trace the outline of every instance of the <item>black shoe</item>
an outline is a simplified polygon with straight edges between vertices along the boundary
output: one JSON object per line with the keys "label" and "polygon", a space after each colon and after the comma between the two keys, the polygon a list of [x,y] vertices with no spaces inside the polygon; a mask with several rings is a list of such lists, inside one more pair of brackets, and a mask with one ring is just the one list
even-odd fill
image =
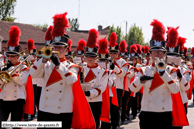
{"label": "black shoe", "polygon": [[126,114],[125,118],[128,120],[130,120],[130,119],[129,115]]}
{"label": "black shoe", "polygon": [[136,119],[136,115],[135,117],[134,115],[132,119]]}
{"label": "black shoe", "polygon": [[117,126],[113,126],[112,129],[117,129]]}

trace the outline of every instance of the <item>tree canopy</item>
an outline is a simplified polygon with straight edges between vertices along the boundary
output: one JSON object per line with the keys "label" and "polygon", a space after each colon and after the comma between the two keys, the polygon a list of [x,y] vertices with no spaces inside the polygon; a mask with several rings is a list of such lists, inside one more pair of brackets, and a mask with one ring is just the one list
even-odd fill
{"label": "tree canopy", "polygon": [[14,8],[16,4],[16,0],[0,0],[0,20],[8,21],[12,21],[12,22],[16,19],[14,18],[13,18],[10,16],[14,14]]}

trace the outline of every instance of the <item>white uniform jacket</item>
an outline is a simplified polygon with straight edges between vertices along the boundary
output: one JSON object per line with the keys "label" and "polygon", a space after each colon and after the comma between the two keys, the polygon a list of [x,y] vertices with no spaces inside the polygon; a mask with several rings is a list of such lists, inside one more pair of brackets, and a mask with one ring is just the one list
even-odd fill
{"label": "white uniform jacket", "polygon": [[102,102],[102,94],[105,90],[108,83],[108,70],[106,70],[97,64],[93,67],[89,67],[88,65],[84,66],[83,67],[84,73],[84,77],[85,83],[90,83],[91,90],[90,88],[89,92],[90,90],[90,95],[88,98],[86,95],[86,97],[89,103],[90,102]]}
{"label": "white uniform jacket", "polygon": [[128,70],[129,66],[129,64],[123,59],[119,57],[120,58],[116,58],[114,61],[115,67],[113,70],[116,72],[116,89],[122,89],[123,91],[123,81],[126,74]]}
{"label": "white uniform jacket", "polygon": [[[10,83],[4,84],[1,80],[0,83],[0,90],[2,87],[2,91],[0,93],[0,99],[3,99],[5,101],[14,101],[18,99],[26,99],[26,90],[25,90],[27,79],[29,75],[29,68],[25,65],[23,64],[19,66],[11,75],[12,78]],[[17,63],[15,63],[14,66],[11,67],[6,71],[9,72],[18,65],[21,63],[19,62]]]}
{"label": "white uniform jacket", "polygon": [[[144,87],[143,92],[143,96],[141,104],[141,110],[144,111],[155,112],[159,112],[172,111],[172,104],[171,93],[177,94],[180,90],[179,87],[179,83],[177,79],[177,75],[176,71],[177,70],[173,71],[173,67],[169,66],[167,66],[165,71],[163,75],[159,77],[162,79],[164,83],[150,92],[151,84],[152,84],[152,80],[146,81],[145,85],[140,82],[140,78],[142,75],[141,71],[137,73],[139,74],[135,77],[134,82],[131,83],[130,87],[131,91],[136,92],[137,92],[140,90],[142,86]],[[155,67],[151,65],[152,66],[141,67],[142,71],[144,71],[145,75],[149,76],[154,77],[155,71],[156,73],[156,69]]]}
{"label": "white uniform jacket", "polygon": [[47,61],[47,63],[42,63],[42,58],[36,63],[34,64],[30,70],[30,73],[32,77],[41,78],[43,78],[42,92],[41,93],[40,102],[39,107],[41,111],[57,114],[62,113],[71,113],[73,110],[73,96],[72,89],[73,83],[77,81],[77,77],[78,73],[81,69],[79,66],[69,62],[64,59],[60,64],[58,69],[56,69],[54,64],[50,61]]}
{"label": "white uniform jacket", "polygon": [[189,90],[190,86],[190,81],[192,77],[191,76],[191,72],[189,70],[182,67],[179,67],[180,72],[182,75],[182,77],[180,81],[179,80],[180,90],[181,96],[183,104],[186,104],[184,103],[188,102],[188,100],[187,95],[185,91],[188,90]]}

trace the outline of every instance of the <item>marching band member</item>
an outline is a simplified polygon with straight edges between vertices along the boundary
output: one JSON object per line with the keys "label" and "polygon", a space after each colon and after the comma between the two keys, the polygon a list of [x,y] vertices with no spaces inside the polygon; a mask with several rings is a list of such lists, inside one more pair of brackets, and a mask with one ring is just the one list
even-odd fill
{"label": "marching band member", "polygon": [[[13,70],[14,71],[10,73],[11,79],[9,83],[2,82],[6,80],[6,79],[1,78],[0,81],[0,88],[2,88],[2,90],[0,93],[0,128],[2,128],[1,126],[1,122],[3,121],[7,121],[8,118],[10,113],[11,113],[11,121],[21,121],[23,112],[24,112],[24,108],[26,97],[26,88],[25,90],[27,80],[29,73],[29,68],[25,65],[21,63],[19,59],[20,55],[20,50],[21,48],[19,44],[19,36],[21,35],[20,30],[17,26],[13,26],[10,28],[9,35],[9,39],[7,43],[8,47],[8,51],[5,53],[6,55],[7,60],[9,60],[5,67],[1,70],[4,71],[9,72]],[[14,70],[15,68],[15,72]]]}
{"label": "marching band member", "polygon": [[[128,80],[127,75],[130,74],[131,74],[129,70],[126,72],[126,74],[124,78],[123,85],[124,85],[123,89],[122,100],[122,104],[121,117],[121,121],[122,123],[120,124],[124,124],[125,118],[126,118],[126,114],[127,102],[129,99],[130,94],[128,86]],[[121,58],[125,60],[127,63],[128,58],[127,47],[128,46],[125,40],[122,40],[119,45],[119,49]]]}
{"label": "marching band member", "polygon": [[[188,97],[188,99],[191,98],[192,94],[191,91],[192,89],[193,95],[194,96],[194,87],[193,83],[194,79],[193,75],[194,73],[194,47],[192,47],[191,50],[190,55],[191,53],[190,59],[192,67],[191,65],[190,69],[192,77],[191,79],[190,88],[188,92],[189,95],[190,93],[190,97]],[[193,98],[193,106],[194,104],[194,97]]]}
{"label": "marching band member", "polygon": [[[188,100],[186,95],[185,91],[189,89],[190,85],[189,86],[190,78],[190,71],[183,67],[181,63],[181,59],[181,57],[179,57],[179,48],[184,46],[181,44],[177,45],[178,39],[178,30],[177,32],[178,27],[176,28],[171,27],[169,28],[168,26],[167,38],[168,36],[166,47],[167,51],[167,64],[177,67],[173,70],[177,71],[177,75],[179,82],[180,90],[180,94],[182,101],[182,103],[184,107],[184,111],[187,112],[187,109],[186,104]],[[177,59],[177,62],[179,62],[180,64],[177,63],[175,62],[170,63],[170,60],[172,58]],[[177,126],[173,126],[173,128],[180,128],[180,129],[183,127]],[[169,58],[170,58],[169,61],[168,58]]]}
{"label": "marching band member", "polygon": [[[108,92],[106,88],[105,92],[102,95],[102,108],[101,119],[99,120],[103,121],[101,123],[101,129],[109,129],[111,128],[111,124],[109,123],[110,119],[109,117],[111,117],[113,113],[111,109],[111,105],[110,104],[112,100],[113,95],[112,91],[112,87],[115,87],[115,72],[113,70],[109,69],[110,64],[108,58],[109,60],[109,54],[108,45],[109,43],[107,39],[105,38],[98,40],[99,47],[98,50],[98,58],[99,56],[98,60],[100,61],[98,63],[100,66],[100,62],[102,64],[101,67],[102,67],[106,70],[108,71]],[[109,100],[109,103],[105,101],[108,100]],[[104,107],[108,105],[109,105],[108,107]]]}
{"label": "marching band member", "polygon": [[43,83],[41,95],[40,100],[38,116],[38,121],[62,121],[62,128],[66,128],[69,129],[71,128],[73,112],[73,99],[72,87],[73,83],[77,81],[77,77],[79,70],[80,70],[78,66],[72,63],[68,62],[65,58],[65,54],[67,53],[69,36],[65,34],[65,29],[69,27],[69,23],[66,17],[67,13],[63,13],[65,14],[57,14],[53,17],[54,21],[54,25],[52,33],[53,39],[51,45],[54,49],[54,50],[60,52],[59,56],[57,56],[54,52],[50,58],[50,59],[44,57],[40,59],[37,63],[34,64],[30,70],[30,73],[32,77],[44,78],[43,79]]}
{"label": "marching band member", "polygon": [[171,128],[172,126],[172,104],[171,93],[175,94],[179,92],[179,83],[178,83],[176,71],[172,72],[170,71],[174,68],[170,66],[162,67],[161,69],[158,65],[159,59],[163,61],[163,59],[166,55],[165,42],[164,33],[165,35],[165,28],[162,23],[157,20],[154,20],[151,24],[153,27],[153,31],[152,39],[150,42],[150,55],[152,59],[153,63],[151,66],[141,67],[142,70],[144,74],[142,77],[141,71],[140,73],[139,71],[133,83],[131,83],[130,88],[132,91],[137,92],[142,88],[142,85],[144,87],[143,91],[143,95],[140,116],[139,114],[140,124],[140,129],[151,129],[160,128],[158,129]]}
{"label": "marching band member", "polygon": [[86,43],[84,39],[80,39],[78,42],[77,51],[76,57],[80,57],[81,58],[81,62],[84,63],[84,55],[85,51],[84,53],[86,47]]}
{"label": "marching band member", "polygon": [[[92,111],[95,121],[96,125],[96,129],[98,129],[99,128],[101,112],[102,104],[102,94],[105,90],[108,82],[108,71],[107,71],[101,67],[96,63],[97,57],[97,42],[98,34],[97,30],[93,29],[92,28],[89,32],[89,35],[86,46],[85,58],[85,62],[88,64],[84,66],[83,65],[84,81],[86,85],[87,83],[87,87],[84,89],[85,95],[88,101]],[[82,85],[83,87],[83,84]]]}
{"label": "marching band member", "polygon": [[[130,75],[127,75],[128,79],[130,79],[130,83],[129,84],[134,80],[137,70],[138,67],[139,69],[140,65],[141,64],[137,63],[138,54],[137,53],[137,49],[138,49],[136,45],[137,44],[134,44],[130,46],[130,57],[132,61],[133,59],[133,68],[132,66],[129,70],[130,73],[130,70],[132,74],[133,73],[132,75],[128,74]],[[127,113],[127,119],[129,119],[130,114],[129,116],[130,109],[130,107],[132,111],[133,119],[135,119],[137,115],[137,97],[136,93],[135,93],[132,91],[131,91],[129,100],[128,104]]]}
{"label": "marching band member", "polygon": [[112,109],[114,113],[111,118],[111,124],[113,128],[117,128],[118,125],[119,127],[119,120],[120,116],[119,109],[121,105],[123,90],[124,84],[123,86],[123,81],[129,66],[127,62],[124,59],[120,58],[119,53],[119,45],[116,43],[117,39],[116,33],[112,32],[114,33],[111,33],[110,38],[109,48],[110,56],[112,61],[110,65],[110,69],[114,70],[116,73],[116,93],[118,102],[118,106],[112,105]]}

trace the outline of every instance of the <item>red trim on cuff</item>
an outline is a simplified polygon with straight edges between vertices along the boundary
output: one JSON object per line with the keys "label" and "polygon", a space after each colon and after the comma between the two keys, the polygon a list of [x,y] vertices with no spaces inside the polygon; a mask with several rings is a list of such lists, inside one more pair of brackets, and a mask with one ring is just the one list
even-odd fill
{"label": "red trim on cuff", "polygon": [[122,71],[119,67],[120,72],[118,73],[115,74],[118,75],[122,73]]}
{"label": "red trim on cuff", "polygon": [[129,73],[126,73],[126,75],[131,74],[131,72],[127,72]]}
{"label": "red trim on cuff", "polygon": [[188,81],[184,86],[186,87],[188,85]]}
{"label": "red trim on cuff", "polygon": [[139,72],[143,75],[143,72],[141,68],[137,68]]}
{"label": "red trim on cuff", "polygon": [[37,70],[37,68],[34,64],[32,67],[33,68],[36,70]]}
{"label": "red trim on cuff", "polygon": [[113,88],[114,86],[114,80],[112,86]]}
{"label": "red trim on cuff", "polygon": [[187,73],[189,73],[190,76],[191,72],[188,70],[184,72],[183,75]]}
{"label": "red trim on cuff", "polygon": [[133,82],[132,85],[136,88],[137,87]]}
{"label": "red trim on cuff", "polygon": [[18,76],[20,75],[17,73],[15,74],[10,75],[13,77]]}
{"label": "red trim on cuff", "polygon": [[125,63],[122,67],[128,66],[129,68],[129,64],[127,63]]}
{"label": "red trim on cuff", "polygon": [[98,88],[93,88],[96,89],[98,91],[98,95],[97,95],[98,97],[101,93],[101,90]]}
{"label": "red trim on cuff", "polygon": [[65,77],[67,77],[71,75],[74,75],[70,72],[69,72],[65,74]]}
{"label": "red trim on cuff", "polygon": [[180,69],[174,68],[173,67],[170,73],[171,74],[177,71],[178,70]]}
{"label": "red trim on cuff", "polygon": [[176,81],[172,80],[168,82],[169,85],[173,83],[176,83],[174,82]]}
{"label": "red trim on cuff", "polygon": [[26,68],[22,69],[21,72],[23,71],[30,70],[27,66]]}

